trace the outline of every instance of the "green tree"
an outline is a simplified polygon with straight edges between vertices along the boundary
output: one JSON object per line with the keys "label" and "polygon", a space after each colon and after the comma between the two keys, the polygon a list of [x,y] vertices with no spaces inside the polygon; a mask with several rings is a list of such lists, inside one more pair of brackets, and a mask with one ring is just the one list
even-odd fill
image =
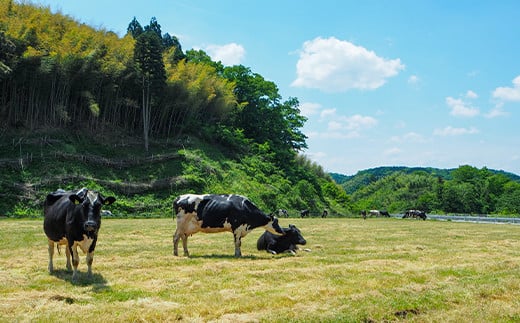
{"label": "green tree", "polygon": [[130,23],[127,29],[127,32],[131,34],[134,39],[135,39],[140,36],[143,32],[144,31],[142,27],[138,21],[137,20],[135,16],[134,16],[133,20]]}
{"label": "green tree", "polygon": [[147,30],[137,37],[134,50],[134,57],[136,69],[139,77],[142,94],[141,102],[142,112],[142,118],[144,142],[145,150],[148,151],[149,147],[149,136],[151,124],[151,109],[155,102],[158,101],[164,87],[166,78],[166,74],[164,64],[162,58],[162,44],[161,39],[153,29],[148,28]]}

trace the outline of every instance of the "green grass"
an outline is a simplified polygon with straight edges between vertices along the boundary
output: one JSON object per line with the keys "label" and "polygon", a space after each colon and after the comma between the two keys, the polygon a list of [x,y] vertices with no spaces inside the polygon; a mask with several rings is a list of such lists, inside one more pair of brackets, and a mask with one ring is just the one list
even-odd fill
{"label": "green grass", "polygon": [[40,220],[0,219],[0,321],[68,322],[73,321],[242,321],[289,322],[293,321],[350,322],[410,321],[421,322],[519,322],[520,316],[520,227],[511,225],[481,224],[391,219],[280,219],[282,225],[297,224],[307,240],[311,253],[299,252],[297,256],[269,254],[256,250],[256,241],[262,230],[256,230],[243,239],[241,259],[234,259],[233,237],[230,233],[208,234],[199,233],[189,238],[190,258],[172,256],[172,236],[175,226],[171,219],[104,219],[93,265],[93,278],[86,277],[85,257],[81,255],[79,282],[71,283],[71,273],[65,271],[65,254],[55,256],[55,275],[47,273],[47,245]]}

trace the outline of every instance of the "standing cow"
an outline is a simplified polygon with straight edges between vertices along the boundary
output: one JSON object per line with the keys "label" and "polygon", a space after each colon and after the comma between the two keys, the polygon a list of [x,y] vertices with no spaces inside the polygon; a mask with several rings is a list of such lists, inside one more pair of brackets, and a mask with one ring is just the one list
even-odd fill
{"label": "standing cow", "polygon": [[283,235],[284,233],[279,225],[276,217],[264,213],[247,198],[239,195],[221,195],[207,194],[203,195],[189,194],[185,194],[176,198],[173,204],[174,212],[177,218],[177,227],[173,237],[174,256],[178,256],[178,241],[182,238],[183,247],[185,256],[189,256],[187,245],[187,240],[190,235],[199,232],[211,233],[228,231],[233,233],[235,245],[235,257],[241,257],[241,238],[245,236],[252,230],[259,227],[263,227],[274,234]]}
{"label": "standing cow", "polygon": [[77,278],[78,274],[77,268],[79,263],[78,246],[86,255],[86,260],[88,268],[88,275],[91,276],[92,272],[91,268],[96,244],[101,223],[101,218],[100,213],[102,205],[109,205],[115,202],[115,197],[109,197],[105,198],[98,192],[89,190],[85,187],[78,191],[65,191],[61,189],[47,195],[44,205],[44,221],[43,225],[44,231],[48,239],[48,246],[49,260],[48,269],[51,274],[53,271],[53,265],[54,245],[56,242],[58,251],[60,245],[66,245],[67,270],[71,270],[70,256],[72,255],[72,264],[74,268],[72,279],[74,282]]}
{"label": "standing cow", "polygon": [[294,225],[290,224],[288,228],[283,228],[284,234],[283,236],[275,235],[270,232],[266,231],[260,236],[257,242],[257,250],[265,250],[270,253],[275,254],[286,252],[288,252],[294,255],[296,254],[296,250],[298,250],[298,244],[305,245],[306,241],[301,234],[300,230]]}

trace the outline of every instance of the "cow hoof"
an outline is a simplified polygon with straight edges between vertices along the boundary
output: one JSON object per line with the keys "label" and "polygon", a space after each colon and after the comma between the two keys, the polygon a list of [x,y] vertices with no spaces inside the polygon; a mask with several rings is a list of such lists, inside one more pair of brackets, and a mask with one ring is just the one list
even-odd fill
{"label": "cow hoof", "polygon": [[268,250],[268,252],[274,255],[278,254],[275,252],[277,251],[272,250]]}

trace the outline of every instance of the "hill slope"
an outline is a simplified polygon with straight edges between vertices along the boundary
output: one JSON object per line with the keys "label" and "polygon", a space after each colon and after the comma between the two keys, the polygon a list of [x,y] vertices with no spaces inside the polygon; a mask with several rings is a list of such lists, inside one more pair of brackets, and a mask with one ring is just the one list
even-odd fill
{"label": "hill slope", "polygon": [[455,169],[445,169],[414,167],[380,167],[361,171],[352,177],[339,174],[331,174],[334,180],[342,186],[351,197],[354,210],[373,209],[387,209],[391,212],[398,213],[408,209],[420,209],[444,213],[478,213],[516,214],[520,213],[520,177],[514,174],[485,168],[479,169],[465,165]]}
{"label": "hill slope", "polygon": [[0,144],[0,215],[15,216],[40,216],[42,212],[42,203],[47,193],[59,188],[74,189],[84,186],[99,190],[106,195],[113,194],[119,200],[109,209],[115,214],[125,216],[156,217],[172,215],[171,203],[176,195],[187,193],[232,193],[246,195],[263,210],[268,213],[282,207],[289,210],[291,215],[296,215],[297,210],[307,208],[318,211],[328,207],[332,213],[347,214],[346,193],[327,176],[321,176],[305,165],[297,166],[293,175],[285,173],[260,155],[238,155],[232,150],[214,143],[204,142],[193,136],[186,136],[174,140],[166,139],[152,141],[150,153],[144,154],[141,138],[125,136],[117,133],[92,134],[59,130],[51,131],[26,133],[18,132],[3,135]]}

